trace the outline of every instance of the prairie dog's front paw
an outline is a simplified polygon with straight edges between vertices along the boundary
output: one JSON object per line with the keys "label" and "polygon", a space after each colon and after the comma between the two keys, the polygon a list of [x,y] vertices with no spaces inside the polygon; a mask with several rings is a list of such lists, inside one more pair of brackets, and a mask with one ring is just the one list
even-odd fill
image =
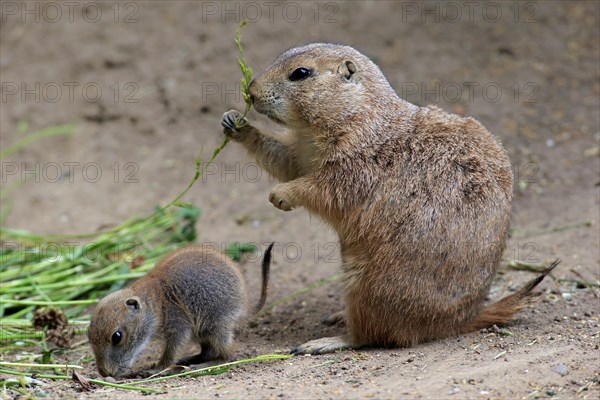
{"label": "prairie dog's front paw", "polygon": [[223,114],[221,124],[224,128],[223,133],[235,139],[240,137],[241,133],[241,128],[247,125],[248,121],[244,118],[243,119],[243,114],[236,110],[231,110]]}
{"label": "prairie dog's front paw", "polygon": [[279,190],[277,186],[269,193],[269,200],[275,207],[284,211],[289,211],[292,209],[292,205],[290,201],[284,193],[283,191]]}

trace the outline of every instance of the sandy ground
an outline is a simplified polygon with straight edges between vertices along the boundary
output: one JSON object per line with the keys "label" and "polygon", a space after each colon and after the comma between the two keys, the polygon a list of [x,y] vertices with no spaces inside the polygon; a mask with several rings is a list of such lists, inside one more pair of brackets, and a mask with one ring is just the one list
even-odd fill
{"label": "sandy ground", "polygon": [[[3,149],[23,136],[19,128],[27,124],[29,132],[69,122],[78,123],[74,136],[47,138],[2,161],[3,208],[12,207],[4,226],[44,233],[82,233],[118,223],[137,213],[148,213],[156,204],[168,202],[193,177],[195,157],[206,159],[221,140],[220,116],[231,108],[243,109],[233,36],[241,18],[253,20],[242,33],[248,61],[258,73],[282,51],[293,46],[315,41],[346,42],[375,59],[401,96],[419,105],[434,103],[447,110],[477,118],[501,139],[512,157],[516,180],[511,240],[505,256],[531,262],[548,262],[557,257],[564,259],[554,278],[599,282],[600,103],[599,2],[329,2],[154,2],[120,3],[15,2],[4,1],[1,8],[0,65],[1,78],[0,143]],[[223,375],[169,382],[169,394],[157,397],[303,398],[598,398],[600,366],[599,288],[578,288],[570,283],[547,280],[541,302],[521,312],[509,329],[513,334],[475,333],[406,349],[374,349],[240,366]],[[204,214],[198,224],[200,240],[222,244],[235,240],[264,244],[276,240],[270,303],[338,271],[339,255],[334,232],[302,210],[283,214],[266,200],[274,181],[260,171],[239,145],[229,144],[201,182],[183,199],[199,206]],[[343,326],[325,327],[321,318],[343,307],[339,284],[332,283],[280,303],[237,336],[239,358],[283,350],[310,339],[342,333]],[[140,395],[101,388],[83,395],[75,384],[53,383],[49,392],[55,397],[136,398]],[[533,276],[528,272],[508,270],[503,262],[489,298],[499,299]],[[254,263],[245,263],[251,290],[258,294],[259,282]],[[64,356],[75,361],[91,352],[85,345]],[[85,375],[95,376],[94,364],[89,362]],[[263,120],[253,112],[252,120]]]}

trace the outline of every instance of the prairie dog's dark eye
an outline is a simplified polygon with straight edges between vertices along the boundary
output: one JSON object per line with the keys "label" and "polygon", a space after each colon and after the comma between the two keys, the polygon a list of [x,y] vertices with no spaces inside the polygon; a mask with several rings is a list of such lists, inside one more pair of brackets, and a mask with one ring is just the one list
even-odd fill
{"label": "prairie dog's dark eye", "polygon": [[292,81],[296,81],[304,79],[308,77],[312,74],[312,70],[311,70],[307,68],[300,67],[293,71],[289,78],[291,82]]}
{"label": "prairie dog's dark eye", "polygon": [[115,331],[112,336],[111,339],[112,345],[116,346],[120,342],[122,338],[122,334],[121,331]]}

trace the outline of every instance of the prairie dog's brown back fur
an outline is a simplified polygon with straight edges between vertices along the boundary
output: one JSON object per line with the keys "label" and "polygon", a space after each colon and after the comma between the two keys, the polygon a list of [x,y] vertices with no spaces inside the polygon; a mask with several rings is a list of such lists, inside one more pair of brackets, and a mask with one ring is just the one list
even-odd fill
{"label": "prairie dog's brown back fur", "polygon": [[[511,164],[506,152],[496,139],[476,120],[447,113],[434,106],[418,107],[399,98],[377,66],[365,56],[351,47],[331,44],[313,44],[287,51],[249,85],[254,109],[290,130],[291,140],[260,132],[249,123],[238,130],[232,122],[242,115],[232,110],[223,116],[224,132],[245,146],[263,167],[282,182],[271,191],[269,198],[276,207],[286,211],[302,206],[331,224],[339,236],[346,289],[346,317],[349,334],[345,348],[366,345],[405,346],[462,332],[482,315],[482,307],[505,246],[511,210],[512,186]],[[506,315],[516,312],[522,302],[507,304]]]}

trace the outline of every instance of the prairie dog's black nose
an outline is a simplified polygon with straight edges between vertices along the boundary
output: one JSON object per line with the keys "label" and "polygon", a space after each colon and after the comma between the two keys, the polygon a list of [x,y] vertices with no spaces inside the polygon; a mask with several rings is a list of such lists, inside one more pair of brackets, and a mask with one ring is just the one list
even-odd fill
{"label": "prairie dog's black nose", "polygon": [[250,100],[254,103],[256,95],[255,97],[255,94],[253,92],[254,87],[256,86],[255,83],[255,79],[252,79],[249,84],[248,86],[248,90],[250,94]]}

